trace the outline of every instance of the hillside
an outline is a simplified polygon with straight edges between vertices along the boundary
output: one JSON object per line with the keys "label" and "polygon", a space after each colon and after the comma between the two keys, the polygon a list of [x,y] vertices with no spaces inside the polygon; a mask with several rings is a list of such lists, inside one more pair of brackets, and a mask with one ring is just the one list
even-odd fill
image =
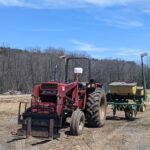
{"label": "hillside", "polygon": [[[44,51],[44,52],[36,49],[30,50],[11,49],[11,48],[0,47],[0,91],[1,93],[5,92],[9,90],[16,90],[21,91],[24,93],[29,93],[34,85],[41,82],[49,81],[54,79],[54,73],[58,81],[64,81],[64,60],[58,58],[63,55],[80,56],[84,57],[84,54],[75,54],[77,53],[67,54],[63,49],[56,49],[50,48]],[[141,79],[140,66],[134,62],[130,62],[121,60],[109,60],[107,59],[101,60],[101,58],[97,59],[93,59],[88,56],[92,61],[92,78],[96,79],[96,81],[106,84],[115,81],[136,82],[141,85]],[[86,62],[80,61],[76,61],[70,63],[69,70],[69,80],[73,80],[73,68],[79,66],[83,67],[85,73],[81,76],[81,80],[87,78],[87,74],[88,70]],[[145,66],[147,82],[148,87],[150,84],[150,77],[147,75],[150,74],[150,69]],[[57,71],[55,72],[55,66],[57,66]]]}

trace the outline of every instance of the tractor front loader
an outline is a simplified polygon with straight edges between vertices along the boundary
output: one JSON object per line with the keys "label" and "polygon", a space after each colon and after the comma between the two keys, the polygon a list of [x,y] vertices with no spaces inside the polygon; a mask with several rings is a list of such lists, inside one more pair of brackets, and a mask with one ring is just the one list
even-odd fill
{"label": "tractor front loader", "polygon": [[[91,61],[87,58],[82,58],[74,57],[72,58],[65,58],[65,83],[54,81],[43,83],[36,85],[33,89],[31,103],[31,107],[25,109],[25,110],[22,114],[19,107],[18,123],[21,123],[22,127],[18,131],[17,135],[20,136],[30,137],[28,136],[47,138],[55,138],[59,136],[59,129],[62,128],[65,123],[67,118],[71,118],[70,121],[70,133],[73,135],[78,135],[82,134],[85,124],[90,127],[100,127],[104,125],[106,117],[106,109],[107,105],[105,93],[102,89],[101,84],[97,83],[90,77],[91,69]],[[78,61],[80,60],[84,60],[88,61],[89,76],[86,82],[79,82],[80,73],[84,72],[82,68],[74,68],[74,72],[77,76],[73,82],[68,82],[68,73],[69,75],[68,66],[70,60],[74,60]],[[20,106],[21,108],[21,103]]]}

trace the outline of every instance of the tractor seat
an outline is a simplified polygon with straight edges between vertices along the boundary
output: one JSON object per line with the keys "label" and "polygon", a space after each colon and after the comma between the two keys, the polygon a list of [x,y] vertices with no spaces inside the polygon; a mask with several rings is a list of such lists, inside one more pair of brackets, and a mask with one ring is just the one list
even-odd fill
{"label": "tractor seat", "polygon": [[86,82],[79,82],[78,85],[79,89],[85,89],[86,87]]}

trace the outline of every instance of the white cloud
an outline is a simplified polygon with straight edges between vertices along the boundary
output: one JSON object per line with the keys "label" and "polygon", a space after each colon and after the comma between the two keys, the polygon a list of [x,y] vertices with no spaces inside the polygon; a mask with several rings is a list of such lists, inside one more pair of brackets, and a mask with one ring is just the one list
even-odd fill
{"label": "white cloud", "polygon": [[116,52],[116,55],[119,56],[140,56],[140,54],[144,52],[148,53],[148,51],[147,50],[143,51],[145,50],[135,49],[125,48],[121,48],[117,51],[119,52]]}
{"label": "white cloud", "polygon": [[21,6],[22,2],[19,0],[0,0],[0,4],[6,6]]}
{"label": "white cloud", "polygon": [[37,8],[41,8],[40,6],[40,2],[39,4],[35,2],[37,1],[32,0],[26,1],[28,0],[0,0],[0,6],[7,6],[8,7],[9,6],[22,7]]}
{"label": "white cloud", "polygon": [[108,48],[103,48],[94,46],[93,44],[82,42],[76,40],[72,40],[72,42],[75,46],[74,50],[75,49],[80,51],[93,52],[100,52],[108,50],[106,49]]}
{"label": "white cloud", "polygon": [[99,59],[106,59],[106,55],[102,54],[104,55],[100,54],[92,54],[92,56],[91,54],[92,58]]}
{"label": "white cloud", "polygon": [[103,21],[109,25],[113,26],[122,27],[120,28],[129,27],[142,27],[144,24],[142,22],[134,20],[131,20],[127,18],[128,19],[122,18],[117,19],[119,18],[114,18],[112,19],[104,19]]}
{"label": "white cloud", "polygon": [[119,5],[126,5],[126,4],[138,1],[139,0],[84,0],[85,2],[97,5],[102,6],[106,6]]}
{"label": "white cloud", "polygon": [[143,23],[139,21],[137,21],[131,20],[133,21],[129,21],[125,24],[133,27],[139,27],[143,26]]}
{"label": "white cloud", "polygon": [[[142,0],[0,0],[0,5],[7,6],[15,6],[24,7],[41,8],[54,8],[69,7],[84,7],[90,5],[92,5],[104,7],[116,5],[126,5],[130,3],[137,2],[141,2]],[[144,0],[145,1],[147,0]]]}
{"label": "white cloud", "polygon": [[65,29],[53,28],[18,28],[16,29],[20,31],[24,31],[37,32],[61,32],[65,31]]}
{"label": "white cloud", "polygon": [[150,15],[150,9],[145,9],[142,11],[146,14]]}

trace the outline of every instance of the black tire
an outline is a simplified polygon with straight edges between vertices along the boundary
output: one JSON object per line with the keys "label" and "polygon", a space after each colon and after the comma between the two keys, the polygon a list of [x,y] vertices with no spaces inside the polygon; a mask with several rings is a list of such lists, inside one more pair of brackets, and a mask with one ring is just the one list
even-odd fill
{"label": "black tire", "polygon": [[88,100],[87,100],[85,113],[87,124],[87,126],[92,127],[100,127],[104,125],[106,119],[106,115],[107,103],[105,93],[102,89],[98,88],[93,92],[94,93],[89,94]]}
{"label": "black tire", "polygon": [[126,109],[125,112],[125,118],[128,120],[133,120],[134,119],[133,114],[134,116],[134,111],[129,109]]}
{"label": "black tire", "polygon": [[77,111],[74,111],[71,118],[70,129],[70,133],[73,135],[81,135],[83,131],[85,122],[85,117],[83,112],[79,110],[75,110]]}

